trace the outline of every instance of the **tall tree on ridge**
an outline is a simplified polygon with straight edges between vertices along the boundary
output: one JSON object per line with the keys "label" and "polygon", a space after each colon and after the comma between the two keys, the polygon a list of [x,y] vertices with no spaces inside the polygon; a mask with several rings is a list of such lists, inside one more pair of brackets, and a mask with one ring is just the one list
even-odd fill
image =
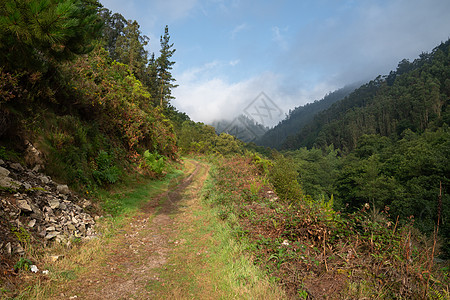
{"label": "tall tree on ridge", "polygon": [[165,30],[164,36],[161,36],[160,41],[161,44],[160,55],[156,60],[156,65],[158,85],[157,98],[160,106],[165,108],[169,107],[169,103],[173,96],[171,96],[171,89],[179,86],[172,83],[176,80],[172,76],[170,71],[175,62],[170,60],[176,49],[173,49],[173,44],[174,43],[170,44],[170,37],[167,24]]}
{"label": "tall tree on ridge", "polygon": [[112,12],[106,8],[101,8],[99,15],[103,19],[104,25],[103,31],[102,33],[104,42],[104,46],[107,51],[112,59],[117,59],[116,48],[116,43],[118,38],[122,35],[125,27],[127,25],[127,21],[121,14],[117,13],[112,14]]}
{"label": "tall tree on ridge", "polygon": [[128,21],[127,26],[123,29],[124,34],[117,37],[115,52],[119,61],[128,65],[131,71],[138,79],[143,80],[145,76],[145,68],[147,64],[148,60],[148,51],[146,51],[144,47],[148,44],[149,39],[146,35],[141,35],[140,26],[136,21]]}

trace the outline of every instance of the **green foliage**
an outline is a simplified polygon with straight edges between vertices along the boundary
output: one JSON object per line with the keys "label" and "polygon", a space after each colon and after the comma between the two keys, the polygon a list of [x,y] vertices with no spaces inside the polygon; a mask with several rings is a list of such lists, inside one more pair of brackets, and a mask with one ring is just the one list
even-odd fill
{"label": "green foliage", "polygon": [[330,199],[331,196],[336,193],[334,183],[339,170],[338,171],[340,160],[338,155],[339,151],[330,146],[325,151],[315,148],[308,150],[305,147],[285,154],[293,159],[295,168],[299,174],[299,182],[301,182],[304,193],[311,196],[314,199]]}
{"label": "green foliage", "polygon": [[217,137],[215,145],[215,150],[219,153],[223,155],[227,155],[242,154],[243,152],[243,143],[230,134],[224,133],[222,133]]}
{"label": "green foliage", "polygon": [[33,70],[44,70],[57,61],[70,58],[75,54],[87,53],[92,49],[91,44],[98,35],[101,24],[97,16],[97,10],[100,5],[97,1],[83,0],[72,1],[68,0],[5,0],[0,3],[0,64],[6,66],[10,70],[24,69]]}
{"label": "green foliage", "polygon": [[144,162],[145,163],[141,164],[141,167],[149,168],[149,169],[157,174],[162,174],[163,170],[164,170],[165,164],[164,157],[160,155],[157,153],[151,153],[150,151],[146,150],[144,153]]}
{"label": "green foliage", "polygon": [[[329,295],[317,289],[317,280],[329,280],[336,284],[336,277],[342,278],[339,282],[343,292],[335,296],[344,297],[359,298],[363,297],[374,298],[380,295],[388,299],[407,298],[422,298],[425,289],[430,295],[445,295],[448,285],[446,270],[429,269],[433,259],[430,255],[433,242],[423,236],[411,226],[412,220],[405,224],[397,223],[389,219],[389,208],[382,211],[368,205],[351,213],[337,213],[331,209],[332,200],[325,204],[310,200],[293,202],[279,201],[265,197],[265,193],[260,193],[248,202],[247,189],[252,182],[259,182],[261,178],[251,176],[255,171],[255,166],[250,160],[234,157],[230,159],[219,159],[210,172],[213,184],[205,198],[211,204],[218,207],[220,212],[218,217],[228,222],[230,228],[235,228],[237,238],[242,239],[248,242],[247,248],[253,255],[255,263],[265,269],[273,278],[284,286],[288,294],[294,297],[324,297]],[[287,158],[277,157],[273,167],[289,165]],[[239,219],[231,218],[235,214]],[[288,180],[283,184],[290,185]],[[429,283],[426,278],[432,278]]]}
{"label": "green foliage", "polygon": [[[12,72],[14,73],[5,72],[3,67],[0,67],[0,107],[4,103],[11,101],[15,98],[22,96],[23,91],[19,83],[20,78],[22,75],[22,73]],[[1,129],[0,134],[1,136]]]}
{"label": "green foliage", "polygon": [[1,146],[0,149],[0,159],[15,161],[18,161],[20,157],[19,153],[15,152],[17,151],[6,149],[5,147]]}
{"label": "green foliage", "polygon": [[114,160],[112,155],[107,153],[106,151],[100,150],[96,159],[96,169],[92,173],[94,178],[100,185],[107,183],[112,184],[116,182],[119,178],[121,174],[120,169],[114,165]]}
{"label": "green foliage", "polygon": [[[102,150],[112,153],[112,142],[110,138],[100,131],[97,123],[83,121],[73,115],[57,116],[53,113],[47,112],[41,122],[37,126],[41,130],[36,133],[43,136],[43,140],[42,144],[38,145],[48,155],[46,167],[46,172],[58,180],[70,183],[73,187],[78,188],[83,192],[90,192],[96,185],[109,182],[106,178],[101,175],[102,172],[109,172],[98,168],[97,159]],[[114,151],[116,154],[123,153],[124,150],[116,147]],[[118,165],[117,161],[113,162],[114,156],[110,155],[111,165]],[[94,178],[93,172],[97,173],[97,178]],[[101,169],[107,164],[100,165]]]}
{"label": "green foliage", "polygon": [[29,243],[31,239],[31,235],[30,234],[25,228],[21,227],[13,227],[12,226],[11,231],[22,244],[27,244]]}
{"label": "green foliage", "polygon": [[284,143],[286,148],[292,149],[291,144],[293,142],[293,136],[297,134],[300,130],[313,120],[315,115],[329,108],[334,103],[345,98],[347,96],[357,88],[357,84],[353,84],[329,93],[320,100],[316,100],[303,106],[300,106],[290,110],[288,116],[274,127],[269,130],[261,137],[256,140],[256,144],[270,147],[276,149],[280,149]]}
{"label": "green foliage", "polygon": [[178,145],[180,149],[183,154],[195,153],[202,154],[211,154],[216,140],[217,136],[213,127],[206,125],[202,123],[197,123],[187,120],[183,122],[179,131],[177,134],[178,138]]}
{"label": "green foliage", "polygon": [[252,161],[258,168],[262,174],[264,174],[268,175],[269,173],[270,168],[273,167],[273,163],[270,160],[262,158],[258,155],[255,153],[254,155],[253,153]]}
{"label": "green foliage", "polygon": [[14,265],[14,269],[17,270],[23,270],[27,271],[29,270],[31,265],[33,264],[32,261],[26,258],[20,258],[18,262]]}
{"label": "green foliage", "polygon": [[110,10],[104,7],[99,10],[99,15],[103,22],[102,38],[105,49],[109,52],[110,57],[115,60],[117,60],[116,47],[116,43],[118,38],[123,35],[124,28],[127,24],[127,21],[121,14],[117,13],[112,14]]}
{"label": "green foliage", "polygon": [[277,193],[282,200],[289,202],[298,202],[303,199],[303,195],[300,184],[298,182],[298,175],[297,171],[293,168],[294,162],[293,160],[280,155],[275,159],[274,164],[270,171],[269,176],[270,181],[273,185]]}
{"label": "green foliage", "polygon": [[150,94],[146,88],[134,75],[130,75],[130,71],[127,65],[110,61],[105,50],[97,47],[87,58],[80,59],[74,64],[67,65],[67,80],[70,91],[80,98],[85,109],[91,112],[91,118],[96,118],[108,135],[120,137],[123,141],[123,145],[129,152],[137,152],[149,149],[171,158],[176,158],[176,139],[172,123],[162,114],[162,108],[156,108],[152,106]]}
{"label": "green foliage", "polygon": [[117,36],[114,55],[118,61],[127,65],[132,73],[139,79],[144,81],[145,72],[145,68],[147,64],[147,52],[144,47],[148,44],[149,39],[146,35],[142,36],[139,28],[140,28],[139,24],[135,21],[128,21],[126,25],[123,29],[123,33]]}
{"label": "green foliage", "polygon": [[167,108],[169,105],[169,101],[174,97],[171,94],[171,90],[178,86],[174,84],[175,80],[172,75],[171,71],[175,62],[170,60],[172,57],[176,50],[173,47],[174,43],[170,43],[170,37],[167,24],[164,31],[164,35],[160,37],[160,56],[156,60],[154,65],[149,65],[150,68],[155,67],[157,76],[156,99],[157,103],[162,107]]}

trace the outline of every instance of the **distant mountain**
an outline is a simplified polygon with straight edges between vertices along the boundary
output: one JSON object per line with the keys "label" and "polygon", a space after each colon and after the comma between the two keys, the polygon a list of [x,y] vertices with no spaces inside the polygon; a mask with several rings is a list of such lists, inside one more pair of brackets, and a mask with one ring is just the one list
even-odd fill
{"label": "distant mountain", "polygon": [[322,148],[332,144],[345,152],[349,152],[356,147],[359,137],[365,134],[377,134],[394,138],[400,137],[403,131],[408,129],[414,132],[421,133],[430,128],[440,127],[445,123],[450,125],[450,111],[449,107],[450,91],[450,39],[433,49],[431,53],[422,53],[415,61],[401,60],[396,71],[391,71],[389,75],[380,76],[357,89],[341,101],[336,102],[327,109],[319,113],[295,135],[288,138],[282,145],[282,149],[295,149],[314,146]]}
{"label": "distant mountain", "polygon": [[361,84],[351,84],[328,94],[324,98],[305,105],[297,107],[289,111],[289,115],[277,125],[271,129],[267,131],[264,135],[254,141],[257,145],[280,149],[283,144],[286,140],[288,136],[295,135],[307,124],[312,120],[316,114],[330,107],[334,103],[344,98],[357,88]]}
{"label": "distant mountain", "polygon": [[211,124],[215,129],[218,134],[224,132],[232,135],[244,142],[253,142],[264,134],[268,129],[268,128],[258,123],[244,115],[240,115],[231,121],[227,120],[223,120],[215,121]]}

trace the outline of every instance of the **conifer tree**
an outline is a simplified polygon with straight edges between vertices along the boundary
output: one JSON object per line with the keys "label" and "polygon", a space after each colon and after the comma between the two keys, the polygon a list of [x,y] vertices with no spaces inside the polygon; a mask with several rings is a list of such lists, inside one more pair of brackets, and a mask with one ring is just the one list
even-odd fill
{"label": "conifer tree", "polygon": [[72,58],[76,54],[84,54],[93,49],[92,45],[98,34],[102,25],[97,14],[98,8],[102,5],[96,0],[2,0],[0,4],[0,64],[11,70],[31,69],[44,71],[51,65],[59,61]]}
{"label": "conifer tree", "polygon": [[144,84],[148,89],[151,95],[154,102],[155,106],[159,103],[156,98],[158,97],[158,85],[159,87],[158,80],[158,73],[156,60],[155,55],[155,53],[152,53],[145,71],[146,72],[144,82],[143,81]]}
{"label": "conifer tree", "polygon": [[146,35],[141,35],[140,26],[136,21],[128,21],[127,25],[123,31],[124,34],[118,37],[116,44],[115,52],[119,61],[128,65],[131,71],[138,79],[142,80],[144,77],[144,73],[148,60],[147,56],[148,54],[144,47],[148,44],[149,39]]}
{"label": "conifer tree", "polygon": [[172,83],[176,80],[172,76],[171,72],[172,66],[176,63],[170,59],[176,50],[177,49],[173,49],[173,44],[174,43],[170,44],[170,37],[167,24],[165,30],[164,36],[161,36],[160,41],[161,47],[160,52],[160,56],[156,60],[157,78],[158,82],[157,101],[159,100],[159,105],[166,108],[169,107],[169,103],[173,96],[171,96],[171,89],[179,86]]}
{"label": "conifer tree", "polygon": [[103,36],[104,45],[105,49],[109,52],[110,57],[115,60],[117,59],[116,48],[116,43],[118,38],[123,35],[124,29],[127,24],[127,21],[121,14],[117,13],[112,14],[112,12],[106,8],[102,8],[100,11],[100,15],[103,20],[104,26],[102,34]]}

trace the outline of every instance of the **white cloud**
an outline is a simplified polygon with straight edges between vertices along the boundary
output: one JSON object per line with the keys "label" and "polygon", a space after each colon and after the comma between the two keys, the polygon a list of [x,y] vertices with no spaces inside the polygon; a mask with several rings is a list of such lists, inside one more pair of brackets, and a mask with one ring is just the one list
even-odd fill
{"label": "white cloud", "polygon": [[179,86],[172,92],[176,98],[173,102],[174,106],[181,111],[186,112],[194,121],[198,121],[206,123],[211,123],[215,120],[227,119],[230,120],[243,113],[244,109],[263,91],[283,112],[283,116],[273,121],[267,120],[267,126],[273,126],[277,124],[291,108],[322,98],[327,92],[332,91],[334,87],[324,84],[319,84],[311,88],[305,89],[301,89],[297,87],[288,87],[283,85],[284,80],[280,75],[270,72],[265,72],[259,75],[237,82],[230,82],[223,78],[209,76],[209,73],[214,72],[214,67],[221,65],[214,62],[192,70],[188,70],[177,76]]}
{"label": "white cloud", "polygon": [[284,51],[288,50],[288,41],[284,34],[287,33],[287,32],[289,28],[287,27],[281,29],[277,26],[273,26],[272,29],[272,34],[273,38],[272,38],[275,43],[277,43],[280,48]]}
{"label": "white cloud", "polygon": [[[429,52],[442,41],[446,40],[448,36],[442,34],[444,28],[450,29],[450,19],[448,15],[450,8],[450,1],[431,0],[427,1],[415,0],[394,0],[383,3],[371,1],[361,1],[352,9],[351,13],[334,15],[323,22],[319,20],[299,29],[287,55],[283,54],[279,59],[278,65],[287,66],[293,77],[303,71],[303,80],[310,80],[313,76],[316,80],[332,82],[340,86],[362,80],[369,80],[378,75],[383,75],[396,68],[398,62],[404,58],[415,59],[423,51]],[[282,31],[273,28],[274,39],[283,39]]]}
{"label": "white cloud", "polygon": [[239,33],[244,30],[248,28],[248,25],[245,23],[243,23],[239,25],[234,28],[231,33],[231,38],[234,39],[237,35]]}

